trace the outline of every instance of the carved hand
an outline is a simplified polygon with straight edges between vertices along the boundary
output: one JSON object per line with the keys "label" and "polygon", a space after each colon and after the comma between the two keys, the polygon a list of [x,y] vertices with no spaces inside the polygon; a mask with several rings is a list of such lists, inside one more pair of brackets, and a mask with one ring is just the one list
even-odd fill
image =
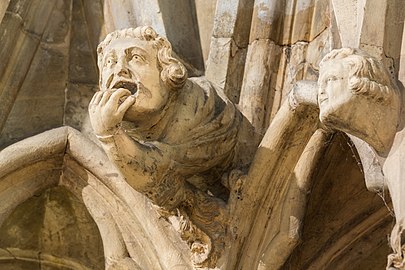
{"label": "carved hand", "polygon": [[297,81],[292,90],[289,94],[289,101],[291,108],[295,108],[302,105],[307,105],[314,106],[318,107],[318,103],[317,99],[318,93],[318,85],[316,81],[307,81],[303,80],[298,82]]}
{"label": "carved hand", "polygon": [[[133,105],[135,101],[135,97],[131,96],[130,91],[122,88],[116,90],[112,90],[102,91],[96,92],[91,101],[89,105],[89,109],[90,121],[94,131],[97,136],[104,136],[113,135],[117,131],[125,113],[131,105]],[[119,101],[128,96],[122,103]]]}

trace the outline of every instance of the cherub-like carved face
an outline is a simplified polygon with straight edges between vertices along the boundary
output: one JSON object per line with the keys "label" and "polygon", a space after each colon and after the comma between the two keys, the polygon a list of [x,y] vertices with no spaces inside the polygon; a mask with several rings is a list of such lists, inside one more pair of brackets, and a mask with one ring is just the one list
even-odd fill
{"label": "cherub-like carved face", "polygon": [[129,90],[136,98],[135,104],[130,107],[125,115],[126,120],[135,120],[142,115],[160,110],[168,102],[169,91],[162,82],[160,76],[160,70],[157,57],[157,49],[153,46],[151,42],[134,38],[121,38],[113,41],[105,48],[100,72],[101,80],[101,91],[112,90],[122,88]]}
{"label": "cherub-like carved face", "polygon": [[399,96],[399,92],[396,85],[392,81],[388,72],[382,62],[357,49],[343,48],[332,51],[324,57],[320,64],[320,74],[318,82],[318,102],[320,110],[320,120],[326,126],[333,129],[343,131],[362,139],[374,147],[374,149],[381,153],[387,151],[391,145],[397,127],[400,109]]}
{"label": "cherub-like carved face", "polygon": [[353,103],[356,99],[356,94],[355,96],[349,87],[349,75],[348,66],[342,61],[336,60],[325,63],[321,70],[318,82],[319,86],[318,91],[318,102],[320,110],[320,118],[322,122],[332,119],[343,118],[353,112]]}

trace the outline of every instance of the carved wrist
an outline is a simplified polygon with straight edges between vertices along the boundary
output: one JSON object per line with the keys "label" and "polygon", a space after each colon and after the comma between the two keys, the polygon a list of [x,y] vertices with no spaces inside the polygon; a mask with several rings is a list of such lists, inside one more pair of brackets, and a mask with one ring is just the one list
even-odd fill
{"label": "carved wrist", "polygon": [[316,106],[318,106],[317,99],[317,91],[318,87],[316,81],[298,81],[294,86],[294,87],[288,96],[288,101],[291,109],[294,110],[303,105]]}
{"label": "carved wrist", "polygon": [[121,134],[122,130],[120,126],[115,130],[115,131],[110,134],[100,135],[96,134],[97,139],[100,141],[105,143],[112,142],[114,141],[114,137],[120,134]]}

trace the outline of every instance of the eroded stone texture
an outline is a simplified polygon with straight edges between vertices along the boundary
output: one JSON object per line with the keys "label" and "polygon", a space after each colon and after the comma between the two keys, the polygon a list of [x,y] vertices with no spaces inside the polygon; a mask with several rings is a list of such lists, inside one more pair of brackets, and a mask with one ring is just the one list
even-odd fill
{"label": "eroded stone texture", "polygon": [[[365,189],[360,161],[354,146],[348,144],[345,135],[337,133],[333,137],[323,156],[323,160],[315,172],[311,192],[308,196],[308,208],[306,213],[302,235],[302,242],[292,254],[287,262],[281,269],[289,270],[320,269],[362,269],[361,264],[368,269],[380,269],[385,267],[384,259],[386,255],[381,254],[379,263],[374,266],[372,253],[377,257],[375,250],[380,249],[387,254],[389,250],[385,237],[391,228],[391,213],[379,196],[369,192]],[[385,198],[389,204],[389,194],[385,194]]]}
{"label": "eroded stone texture", "polygon": [[[74,1],[72,7],[72,19],[69,53],[69,70],[65,92],[64,116],[63,123],[79,130],[84,130],[87,117],[87,105],[95,91],[98,85],[98,77],[97,72],[95,46],[99,42],[90,36],[91,30],[100,26],[94,21],[97,17],[97,13],[102,11],[95,9],[101,7],[95,4],[96,1],[92,1],[94,9],[90,9],[88,1]],[[97,25],[92,25],[92,23]]]}
{"label": "eroded stone texture", "polygon": [[[162,0],[158,0],[161,15],[164,22],[166,37],[170,40],[175,51],[180,58],[185,60],[186,63],[199,71],[200,72],[192,76],[197,76],[201,75],[204,69],[204,65],[201,46],[200,38],[198,29],[196,9],[196,5],[194,1],[182,0],[178,0],[175,5],[170,2]],[[147,25],[143,22],[140,22],[136,25]]]}
{"label": "eroded stone texture", "polygon": [[[377,65],[388,70],[389,77],[403,82],[403,1],[353,0],[297,0],[217,1],[200,1],[195,4],[188,1],[98,0],[93,1],[67,0],[44,1],[4,0],[0,5],[0,40],[0,123],[6,123],[1,131],[0,148],[55,126],[66,125],[80,129],[82,133],[67,127],[47,132],[0,151],[0,223],[26,206],[23,202],[60,184],[85,204],[98,229],[92,232],[102,239],[104,252],[93,250],[95,257],[104,257],[105,264],[87,268],[104,269],[191,269],[208,265],[222,269],[381,269],[390,253],[385,236],[392,228],[390,212],[383,203],[394,209],[396,223],[390,239],[394,252],[388,264],[403,270],[402,243],[403,189],[403,125],[400,120],[393,144],[385,149],[384,137],[394,129],[396,104],[383,102],[384,98],[358,100],[336,115],[327,109],[323,99],[327,86],[319,92],[322,124],[317,121],[317,80],[320,84],[339,83],[347,79],[340,68],[320,64],[322,58],[333,49],[349,46],[358,47],[375,57]],[[159,191],[173,192],[176,182],[186,192],[187,202],[174,210],[150,194],[142,195],[133,189],[138,177],[123,178],[101,150],[101,144],[90,127],[85,106],[99,87],[95,46],[112,30],[148,24],[154,26],[158,33],[172,41],[173,47],[191,75],[202,74],[201,47],[205,56],[209,55],[206,78],[190,79],[175,92],[180,101],[169,125],[157,131],[159,125],[139,131],[139,126],[124,127],[134,140],[144,146],[140,163],[146,160],[146,170],[156,171],[155,163],[161,166],[164,154],[172,161],[169,180],[154,187]],[[63,264],[79,270],[80,252],[61,248],[50,233],[36,238],[47,241],[48,253],[41,253],[42,268],[53,269],[69,268],[45,263],[69,257]],[[4,268],[32,268],[27,261],[14,262],[15,255],[38,261],[38,251],[14,247],[0,250]],[[232,133],[232,117],[223,112],[223,100],[239,116],[239,109],[258,133],[241,126]],[[55,220],[60,216],[60,222],[48,222],[44,228],[50,232],[61,229],[66,217],[55,202],[44,219]],[[233,133],[245,139],[237,143],[245,147],[263,138],[259,148],[233,159]],[[343,86],[333,98],[335,109],[353,99]],[[122,81],[114,86],[145,92],[138,99],[148,100],[148,93],[142,85]],[[218,217],[212,209],[223,209],[225,219],[211,226],[212,216]],[[381,76],[370,73],[369,88],[376,89]],[[349,134],[355,148],[347,137],[335,133],[336,129],[362,136],[363,141]],[[235,162],[213,158],[224,149],[232,150],[224,155]],[[63,191],[58,198],[62,201],[72,198]],[[171,131],[170,140],[163,136],[151,137]],[[157,115],[150,113],[146,119],[152,123]],[[357,117],[358,110],[368,111],[364,117]],[[344,125],[338,115],[343,115],[350,125]],[[391,190],[392,207],[387,196],[387,188]],[[366,192],[366,186],[383,198]],[[107,134],[98,134],[100,140],[109,139]],[[99,142],[96,146],[82,134]],[[78,243],[82,240],[76,235],[71,241]],[[15,234],[21,247],[26,243]],[[81,213],[73,213],[72,217],[81,218]],[[212,32],[213,42],[205,37]],[[184,171],[191,172],[184,181]],[[201,119],[203,126],[193,125]],[[170,106],[165,115],[173,113]],[[366,121],[378,120],[376,125]],[[27,229],[24,234],[31,239]]]}
{"label": "eroded stone texture", "polygon": [[[329,35],[326,30],[329,24],[329,6],[328,1],[321,0],[317,1],[260,1],[255,2],[253,13],[252,23],[243,82],[241,92],[240,106],[243,113],[254,126],[257,132],[263,135],[278,110],[295,83],[300,80],[310,80],[316,78],[318,69],[319,58],[315,59],[315,55],[324,56],[330,49],[328,42]],[[312,46],[310,50],[306,50],[308,46]]]}
{"label": "eroded stone texture", "polygon": [[[0,268],[4,269],[11,264],[18,269],[27,269],[29,264],[29,269],[37,269],[38,265],[42,265],[48,269],[73,269],[104,269],[104,258],[102,250],[102,243],[96,225],[82,203],[72,194],[63,187],[55,187],[35,195],[17,207],[1,226],[0,247],[1,253],[8,253],[11,258],[7,259],[2,256],[0,264]],[[16,260],[13,256],[20,258]]]}
{"label": "eroded stone texture", "polygon": [[248,160],[248,153],[255,145],[248,142],[249,138],[240,136],[239,130],[245,128],[242,116],[225,96],[222,91],[203,78],[195,79],[187,79],[186,69],[179,61],[171,56],[171,45],[165,38],[161,37],[150,27],[139,27],[134,29],[126,29],[109,34],[98,48],[98,60],[100,71],[100,91],[95,94],[89,105],[90,118],[95,134],[109,157],[132,187],[145,195],[165,211],[167,216],[179,216],[181,236],[190,246],[196,266],[203,267],[207,266],[214,267],[224,249],[227,218],[225,202],[220,199],[227,199],[227,193],[219,181],[226,170],[244,167],[242,160]]}
{"label": "eroded stone texture", "polygon": [[[281,179],[288,178],[306,144],[316,128],[316,87],[314,83],[298,84],[276,116],[260,145],[249,171],[239,185],[241,195],[235,198],[233,184],[228,180],[231,197],[227,203],[227,196],[220,193],[220,178],[226,178],[236,169],[243,169],[243,157],[250,161],[246,146],[255,146],[253,137],[240,132],[248,129],[236,108],[224,95],[221,89],[215,88],[207,79],[187,79],[185,67],[170,55],[170,44],[165,38],[161,37],[149,26],[112,32],[98,47],[98,62],[100,70],[100,91],[95,94],[89,105],[90,118],[95,134],[109,158],[132,187],[146,196],[162,209],[161,215],[169,220],[190,247],[193,262],[196,267],[220,267],[237,268],[256,267],[272,238],[263,238],[262,233],[269,219],[268,208],[280,208],[279,191],[293,188]],[[226,260],[222,264],[227,238],[231,243]],[[282,265],[291,250],[287,249],[283,257],[279,259],[278,266]],[[246,209],[252,209],[243,220],[242,213]],[[277,189],[267,185],[272,178]],[[293,145],[294,140],[303,142]],[[284,236],[277,241],[285,241]],[[276,224],[281,221],[274,219]],[[281,156],[285,157],[279,162]]]}
{"label": "eroded stone texture", "polygon": [[401,112],[400,93],[396,83],[391,78],[390,74],[381,62],[358,50],[344,48],[346,49],[335,50],[325,56],[320,65],[321,69],[319,80],[318,102],[320,109],[320,119],[322,123],[331,128],[343,131],[355,136],[369,144],[376,152],[383,165],[383,172],[392,200],[396,223],[390,236],[390,240],[394,253],[388,256],[388,267],[392,266],[398,269],[403,269],[405,265],[403,256],[404,244],[402,239],[404,214],[404,208],[401,195],[405,192],[403,182],[400,176],[403,167],[398,166],[403,146],[402,136],[396,136],[397,131],[401,135],[400,120]]}
{"label": "eroded stone texture", "polygon": [[205,64],[207,60],[209,52],[212,33],[214,23],[214,19],[215,11],[217,0],[199,0],[195,1],[196,9],[200,40],[201,40],[201,44],[204,62]]}
{"label": "eroded stone texture", "polygon": [[[3,64],[0,68],[0,72],[4,78],[1,82],[0,91],[1,110],[0,117],[1,139],[0,145],[4,146],[26,137],[61,125],[64,111],[64,91],[66,86],[67,72],[67,53],[68,47],[65,41],[69,28],[69,18],[67,10],[71,1],[58,0],[49,4],[39,1],[12,1],[1,24],[2,30],[1,37],[4,41],[1,52]],[[38,17],[43,19],[36,21]]]}
{"label": "eroded stone texture", "polygon": [[215,17],[210,47],[210,51],[206,65],[206,77],[211,81],[220,86],[231,101],[235,103],[239,102],[240,91],[242,83],[244,66],[246,56],[250,30],[250,23],[252,15],[253,1],[238,0],[240,1],[218,1],[216,8]]}

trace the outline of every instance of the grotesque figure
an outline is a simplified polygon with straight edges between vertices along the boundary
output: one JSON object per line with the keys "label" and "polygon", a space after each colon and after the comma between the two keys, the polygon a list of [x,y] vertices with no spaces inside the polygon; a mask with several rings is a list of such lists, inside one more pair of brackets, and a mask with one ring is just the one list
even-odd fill
{"label": "grotesque figure", "polygon": [[376,151],[380,161],[383,165],[384,177],[389,189],[393,204],[396,220],[396,224],[391,234],[391,245],[394,251],[388,258],[388,267],[393,266],[397,269],[405,269],[405,265],[403,232],[405,227],[405,205],[402,199],[405,193],[405,187],[401,176],[400,156],[405,144],[403,140],[398,140],[396,134],[399,127],[400,111],[400,94],[397,86],[390,77],[383,64],[360,50],[345,48],[330,52],[320,63],[320,70],[318,100],[321,122],[330,128],[343,131],[366,142]]}
{"label": "grotesque figure", "polygon": [[150,27],[139,27],[135,29],[125,29],[110,33],[98,47],[98,64],[100,71],[100,91],[95,94],[89,106],[90,120],[96,135],[109,158],[120,171],[122,175],[133,188],[145,195],[161,208],[169,220],[176,216],[179,230],[183,239],[187,241],[193,254],[196,266],[213,266],[223,247],[226,218],[224,201],[218,198],[226,198],[226,190],[219,184],[222,173],[231,168],[239,156],[238,151],[247,151],[238,131],[242,121],[242,117],[233,104],[217,89],[210,83],[202,78],[188,79],[185,67],[176,59],[171,56],[171,45],[166,39],[160,36]]}

